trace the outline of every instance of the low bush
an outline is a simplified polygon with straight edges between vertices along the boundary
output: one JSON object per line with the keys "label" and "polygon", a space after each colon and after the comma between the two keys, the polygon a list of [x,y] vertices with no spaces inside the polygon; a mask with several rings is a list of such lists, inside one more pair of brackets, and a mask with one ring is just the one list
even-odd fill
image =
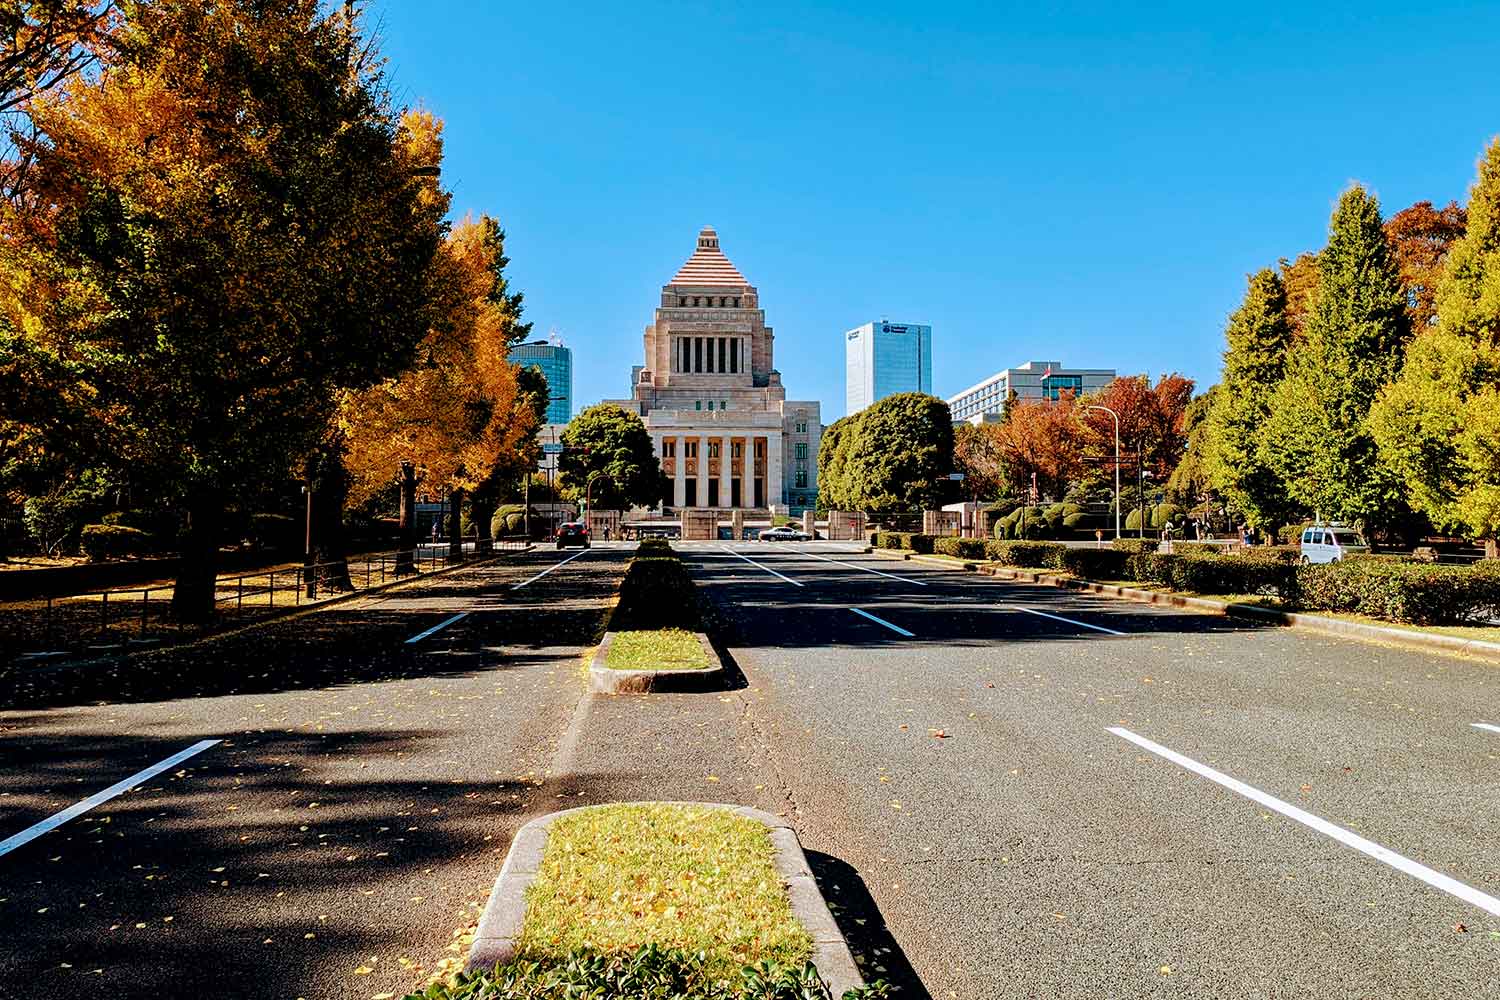
{"label": "low bush", "polygon": [[671,545],[667,539],[659,537],[646,537],[639,542],[636,552],[637,555],[661,555],[673,552]]}
{"label": "low bush", "polygon": [[938,536],[916,533],[912,533],[906,537],[906,547],[915,553],[924,554],[933,554],[934,546]]}
{"label": "low bush", "polygon": [[1122,538],[1112,540],[1112,547],[1116,550],[1134,554],[1151,552],[1155,552],[1158,543],[1153,539],[1137,538]]}
{"label": "low bush", "polygon": [[1297,585],[1295,566],[1271,560],[1259,560],[1219,554],[1182,554],[1167,564],[1170,585],[1174,590],[1204,594],[1262,594],[1289,598],[1295,596]]}
{"label": "low bush", "polygon": [[882,531],[875,535],[876,540],[875,545],[880,548],[888,550],[899,550],[907,548],[905,540],[909,533]]}
{"label": "low bush", "polygon": [[974,538],[940,537],[934,541],[934,551],[941,554],[963,559],[973,559],[978,560],[987,558],[986,549],[986,540]]}
{"label": "low bush", "polygon": [[1070,531],[1084,530],[1093,526],[1096,519],[1084,512],[1073,512],[1065,515],[1062,520],[1063,528]]}
{"label": "low bush", "polygon": [[1298,604],[1306,609],[1351,613],[1396,622],[1421,625],[1454,623],[1491,619],[1500,614],[1500,571],[1483,566],[1451,566],[1367,560],[1297,567]]}
{"label": "low bush", "polygon": [[[702,955],[649,944],[629,952],[605,954],[577,950],[562,960],[542,962],[521,958],[489,970],[475,970],[429,986],[421,993],[407,995],[408,1000],[617,1000],[833,1000],[813,963],[793,964],[764,961],[742,967],[735,976],[723,977],[707,967]],[[842,1000],[886,1000],[893,995],[888,984],[878,981],[843,993]]]}
{"label": "low bush", "polygon": [[887,550],[904,550],[924,554],[931,554],[934,550],[933,544],[938,537],[919,533],[886,531],[877,533],[875,546]]}
{"label": "low bush", "polygon": [[1292,546],[1253,546],[1239,550],[1235,557],[1243,559],[1278,563],[1290,565],[1299,564],[1301,557],[1299,546]]}
{"label": "low bush", "polygon": [[610,620],[610,629],[615,631],[676,628],[701,632],[701,610],[696,589],[676,552],[667,547],[663,550],[655,545],[647,548],[644,542],[629,565],[621,585],[619,601]]}
{"label": "low bush", "polygon": [[1057,543],[1019,540],[1017,541],[991,541],[986,543],[986,552],[989,558],[1004,565],[1027,568],[1054,568],[1059,558],[1059,553],[1066,551],[1066,546]]}
{"label": "low bush", "polygon": [[1064,548],[1056,556],[1055,567],[1082,578],[1092,580],[1115,580],[1126,579],[1129,554],[1120,550],[1096,548]]}
{"label": "low bush", "polygon": [[1276,536],[1279,543],[1283,545],[1294,545],[1299,543],[1302,534],[1306,528],[1312,526],[1311,521],[1294,524],[1282,525],[1276,531]]}
{"label": "low bush", "polygon": [[1175,504],[1167,503],[1161,503],[1151,510],[1151,518],[1150,527],[1159,530],[1163,528],[1169,523],[1181,523],[1185,515],[1184,509]]}
{"label": "low bush", "polygon": [[137,557],[149,553],[154,547],[154,541],[151,535],[138,529],[122,525],[90,524],[83,527],[80,540],[81,551],[92,561]]}
{"label": "low bush", "polygon": [[1172,564],[1180,557],[1148,551],[1127,552],[1127,569],[1126,578],[1150,585],[1168,587],[1172,585]]}

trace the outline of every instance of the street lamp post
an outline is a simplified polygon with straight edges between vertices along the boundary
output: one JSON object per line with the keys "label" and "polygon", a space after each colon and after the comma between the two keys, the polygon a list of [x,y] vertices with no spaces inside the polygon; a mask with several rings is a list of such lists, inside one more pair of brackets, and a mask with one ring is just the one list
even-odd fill
{"label": "street lamp post", "polygon": [[1113,419],[1115,440],[1115,539],[1121,538],[1120,485],[1120,444],[1119,417],[1115,410],[1101,405],[1089,404],[1084,407],[1089,410],[1099,410],[1109,413]]}

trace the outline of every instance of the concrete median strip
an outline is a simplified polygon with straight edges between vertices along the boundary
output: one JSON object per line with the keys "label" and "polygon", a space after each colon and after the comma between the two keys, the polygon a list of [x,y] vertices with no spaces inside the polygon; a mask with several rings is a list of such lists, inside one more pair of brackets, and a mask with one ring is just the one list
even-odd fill
{"label": "concrete median strip", "polygon": [[[726,810],[766,825],[775,853],[775,867],[788,893],[792,913],[813,939],[812,960],[834,997],[865,984],[857,965],[818,887],[794,829],[783,819],[750,807],[716,803],[670,803],[674,805]],[[487,969],[516,959],[526,914],[526,895],[541,868],[550,828],[558,819],[594,806],[555,812],[526,823],[514,839],[484,911],[468,957],[469,970]]]}
{"label": "concrete median strip", "polygon": [[589,684],[591,692],[611,694],[646,693],[657,691],[698,691],[723,688],[726,672],[722,662],[705,633],[695,633],[709,664],[706,668],[696,669],[628,670],[606,667],[611,647],[618,633],[606,632],[590,663],[589,670]]}

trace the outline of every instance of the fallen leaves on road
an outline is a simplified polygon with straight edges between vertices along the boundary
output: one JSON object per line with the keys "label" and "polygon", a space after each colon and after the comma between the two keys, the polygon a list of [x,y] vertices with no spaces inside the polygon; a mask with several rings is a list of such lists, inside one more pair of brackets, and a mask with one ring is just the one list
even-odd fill
{"label": "fallen leaves on road", "polygon": [[937,739],[945,739],[949,738],[944,729],[929,729],[928,731],[930,736]]}
{"label": "fallen leaves on road", "polygon": [[1173,966],[1168,965],[1162,965],[1159,970],[1162,976],[1171,976],[1174,972]]}
{"label": "fallen leaves on road", "polygon": [[1455,924],[1453,928],[1455,933],[1467,933],[1467,929],[1466,925],[1460,922]]}

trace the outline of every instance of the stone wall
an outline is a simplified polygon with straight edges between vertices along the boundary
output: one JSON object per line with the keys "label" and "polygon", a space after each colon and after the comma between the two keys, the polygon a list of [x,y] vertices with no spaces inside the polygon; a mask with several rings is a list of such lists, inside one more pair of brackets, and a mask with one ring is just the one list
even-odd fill
{"label": "stone wall", "polygon": [[680,511],[682,521],[681,538],[685,540],[715,540],[717,536],[718,511],[714,509],[687,508]]}

